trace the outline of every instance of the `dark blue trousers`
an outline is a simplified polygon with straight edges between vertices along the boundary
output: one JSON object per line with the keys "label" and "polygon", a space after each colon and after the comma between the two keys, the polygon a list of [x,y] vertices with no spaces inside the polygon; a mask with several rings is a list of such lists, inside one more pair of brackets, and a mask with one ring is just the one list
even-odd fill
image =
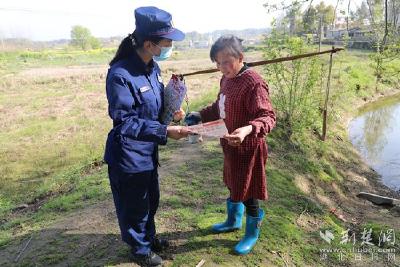
{"label": "dark blue trousers", "polygon": [[157,169],[151,171],[147,171],[139,173],[124,173],[115,168],[109,166],[108,170],[111,188],[115,205],[122,238],[123,241],[130,245],[134,254],[147,255],[151,250],[151,245],[156,233],[154,217],[158,208],[160,195]]}

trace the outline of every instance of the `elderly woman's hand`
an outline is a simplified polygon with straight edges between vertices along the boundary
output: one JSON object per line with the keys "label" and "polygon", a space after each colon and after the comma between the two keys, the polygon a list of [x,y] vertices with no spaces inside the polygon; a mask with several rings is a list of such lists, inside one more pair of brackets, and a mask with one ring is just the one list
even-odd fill
{"label": "elderly woman's hand", "polygon": [[246,136],[250,134],[253,130],[252,126],[250,125],[235,129],[231,134],[227,134],[222,138],[225,138],[228,142],[229,145],[234,146],[240,146]]}

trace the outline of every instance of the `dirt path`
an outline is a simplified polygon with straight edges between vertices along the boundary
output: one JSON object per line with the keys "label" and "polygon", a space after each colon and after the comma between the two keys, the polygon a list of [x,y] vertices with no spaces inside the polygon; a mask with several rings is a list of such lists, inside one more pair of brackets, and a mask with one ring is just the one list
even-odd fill
{"label": "dirt path", "polygon": [[[44,266],[44,262],[54,266],[104,266],[110,264],[114,266],[138,266],[129,260],[129,251],[127,247],[120,239],[119,231],[113,202],[111,197],[102,202],[71,213],[47,227],[31,233],[21,238],[21,241],[14,241],[3,250],[0,251],[0,266],[29,266],[33,265]],[[202,157],[198,150],[198,146],[183,141],[179,143],[179,148],[171,155],[169,160],[165,160],[161,162],[162,167],[159,169],[160,179],[178,166],[187,162],[201,159]],[[166,221],[158,222],[158,232],[163,233],[167,231],[166,226],[170,224]],[[181,244],[184,240],[172,241],[172,250],[175,242]],[[164,255],[168,263],[169,256]],[[168,231],[175,231],[170,226]]]}

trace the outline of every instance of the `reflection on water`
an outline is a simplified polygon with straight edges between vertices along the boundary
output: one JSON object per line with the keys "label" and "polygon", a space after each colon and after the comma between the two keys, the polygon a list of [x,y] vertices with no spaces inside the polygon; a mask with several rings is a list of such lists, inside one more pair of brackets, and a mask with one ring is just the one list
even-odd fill
{"label": "reflection on water", "polygon": [[349,127],[350,139],[353,144],[365,159],[369,165],[381,175],[384,184],[396,190],[400,190],[400,97],[398,96],[368,106],[361,114],[350,122]]}

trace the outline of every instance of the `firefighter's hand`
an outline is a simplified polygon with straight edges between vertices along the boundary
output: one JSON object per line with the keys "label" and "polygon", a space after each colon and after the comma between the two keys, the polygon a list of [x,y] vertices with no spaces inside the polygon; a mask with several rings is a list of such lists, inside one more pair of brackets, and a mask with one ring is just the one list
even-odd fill
{"label": "firefighter's hand", "polygon": [[191,133],[186,126],[167,126],[167,136],[170,138],[177,140],[188,136],[189,133]]}

